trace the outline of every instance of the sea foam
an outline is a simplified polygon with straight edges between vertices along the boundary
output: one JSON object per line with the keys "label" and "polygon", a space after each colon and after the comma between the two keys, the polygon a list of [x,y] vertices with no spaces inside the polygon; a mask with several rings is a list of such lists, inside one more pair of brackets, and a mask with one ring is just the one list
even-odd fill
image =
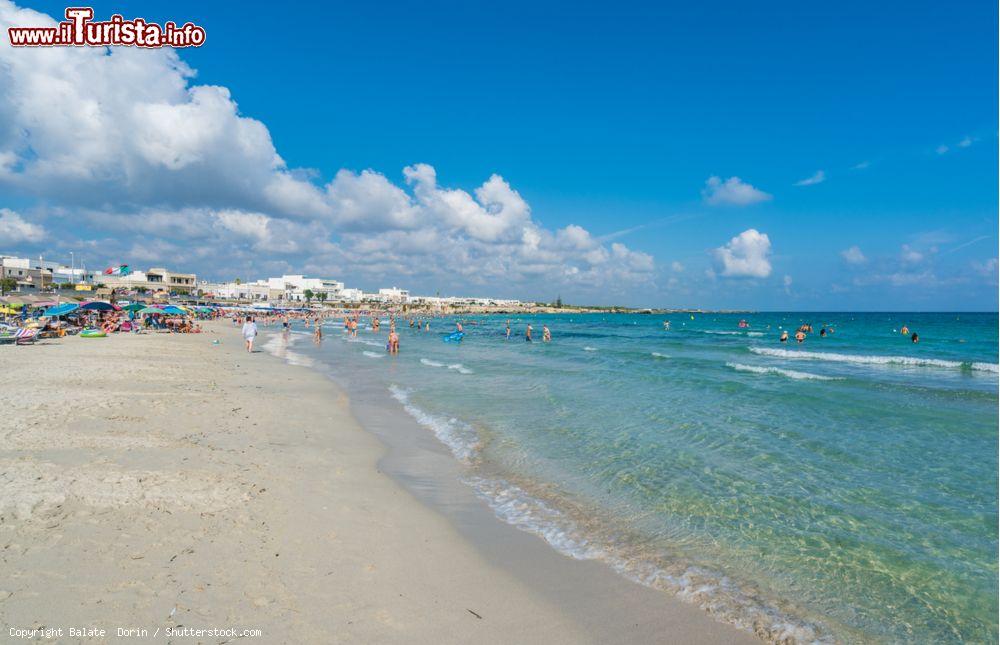
{"label": "sea foam", "polygon": [[833,377],[825,376],[804,372],[773,367],[755,366],[731,362],[726,362],[727,366],[737,371],[753,373],[763,375],[778,375],[798,380],[837,380]]}
{"label": "sea foam", "polygon": [[978,362],[972,363],[940,359],[900,356],[860,355],[844,354],[829,352],[814,352],[752,346],[748,350],[759,355],[802,360],[821,360],[856,364],[917,366],[947,368],[962,368],[967,367],[973,370],[998,373],[998,364]]}
{"label": "sea foam", "polygon": [[618,538],[603,531],[586,529],[570,516],[520,487],[505,480],[470,475],[465,481],[502,521],[540,537],[560,553],[578,560],[593,560],[603,562],[621,575],[644,586],[667,591],[729,623],[755,634],[767,643],[828,643],[832,641],[818,626],[795,618],[753,593],[746,593],[724,575],[678,562],[656,562],[636,554]]}
{"label": "sea foam", "polygon": [[475,457],[479,447],[479,440],[475,431],[470,425],[454,418],[448,418],[431,414],[412,404],[409,398],[409,392],[395,385],[390,385],[389,390],[392,395],[419,424],[431,430],[440,441],[449,448],[453,455],[462,462],[471,462]]}

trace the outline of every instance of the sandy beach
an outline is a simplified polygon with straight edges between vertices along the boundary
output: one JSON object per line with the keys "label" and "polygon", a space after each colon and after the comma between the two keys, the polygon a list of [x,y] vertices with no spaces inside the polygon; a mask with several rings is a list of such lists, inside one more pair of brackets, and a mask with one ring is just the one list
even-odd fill
{"label": "sandy beach", "polygon": [[[0,619],[5,640],[26,637],[63,642],[138,642],[166,637],[166,629],[224,630],[182,633],[166,639],[175,642],[229,642],[239,637],[266,642],[653,642],[754,642],[750,635],[718,622],[691,605],[623,580],[598,564],[577,562],[553,552],[536,537],[519,534],[532,548],[508,550],[513,567],[486,557],[441,514],[421,503],[379,469],[384,446],[352,418],[346,397],[327,377],[260,352],[247,356],[230,324],[212,323],[204,334],[119,334],[107,339],[68,338],[0,349],[0,365],[11,378],[0,393]],[[515,572],[527,568],[554,579],[566,566],[583,577],[534,585]],[[515,531],[496,520],[496,531]]]}

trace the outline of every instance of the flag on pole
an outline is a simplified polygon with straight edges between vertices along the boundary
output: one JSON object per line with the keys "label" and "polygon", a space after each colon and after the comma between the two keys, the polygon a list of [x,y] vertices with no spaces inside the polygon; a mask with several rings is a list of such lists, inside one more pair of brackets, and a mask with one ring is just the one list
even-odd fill
{"label": "flag on pole", "polygon": [[123,276],[128,276],[131,272],[130,268],[127,264],[120,265],[106,268],[103,273],[106,275]]}

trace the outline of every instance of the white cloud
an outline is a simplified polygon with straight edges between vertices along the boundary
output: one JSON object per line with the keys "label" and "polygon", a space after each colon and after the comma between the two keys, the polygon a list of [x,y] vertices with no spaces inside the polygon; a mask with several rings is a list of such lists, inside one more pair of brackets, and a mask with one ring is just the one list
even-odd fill
{"label": "white cloud", "polygon": [[708,179],[702,192],[703,199],[710,205],[730,205],[743,206],[771,200],[772,196],[743,181],[738,177],[731,177],[723,181],[719,176],[713,176]]}
{"label": "white cloud", "polygon": [[997,278],[998,268],[998,258],[994,257],[995,258],[990,258],[983,262],[973,262],[973,267],[976,272],[983,276],[995,279]]}
{"label": "white cloud", "polygon": [[786,274],[783,278],[783,285],[785,294],[791,295],[791,287],[793,283],[793,280],[791,276]]}
{"label": "white cloud", "polygon": [[943,144],[938,146],[935,150],[937,154],[942,155],[948,152],[950,148],[946,145]]}
{"label": "white cloud", "polygon": [[901,258],[904,264],[916,264],[924,260],[924,254],[908,245],[904,244],[901,248]]}
{"label": "white cloud", "polygon": [[23,217],[16,212],[6,208],[0,208],[0,243],[7,244],[12,244],[41,241],[45,236],[45,231],[42,226],[25,221]]}
{"label": "white cloud", "polygon": [[819,170],[809,177],[801,180],[795,183],[796,186],[809,186],[819,184],[824,182],[826,178],[824,170]]}
{"label": "white cloud", "polygon": [[857,164],[852,167],[853,170],[861,170],[866,169],[871,166],[870,161],[866,160]]}
{"label": "white cloud", "polygon": [[[93,253],[126,260],[157,262],[228,276],[237,268],[249,277],[270,269],[332,274],[351,282],[393,280],[398,276],[420,276],[443,288],[482,285],[563,284],[607,294],[652,281],[655,266],[651,255],[596,239],[580,225],[548,230],[535,220],[527,200],[497,173],[470,191],[442,186],[433,166],[419,163],[403,168],[403,184],[373,170],[341,170],[324,186],[311,170],[292,168],[280,156],[264,123],[242,114],[227,87],[193,84],[194,73],[172,49],[103,48],[13,48],[0,41],[0,191],[46,201],[48,221],[60,223],[60,239]],[[45,231],[14,213],[0,216],[0,241],[40,241]],[[11,25],[54,25],[49,16],[0,0],[0,31]],[[730,192],[759,191],[743,184]]]}
{"label": "white cloud", "polygon": [[678,261],[673,261],[671,264],[671,268],[673,272],[679,273],[684,271],[685,269],[684,265]]}
{"label": "white cloud", "polygon": [[854,245],[842,251],[841,250],[841,255],[847,264],[856,265],[860,265],[865,263],[868,260],[858,245]]}
{"label": "white cloud", "polygon": [[771,251],[771,243],[767,234],[761,233],[754,229],[748,229],[732,239],[725,245],[714,250],[714,255],[723,276],[736,277],[746,277],[767,278],[771,273],[772,269],[769,259]]}

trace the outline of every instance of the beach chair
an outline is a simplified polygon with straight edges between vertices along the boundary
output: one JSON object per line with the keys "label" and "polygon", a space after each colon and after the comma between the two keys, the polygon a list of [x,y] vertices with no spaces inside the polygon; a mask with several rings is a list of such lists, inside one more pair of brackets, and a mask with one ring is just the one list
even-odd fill
{"label": "beach chair", "polygon": [[15,334],[15,344],[20,345],[33,344],[36,340],[39,333],[39,329],[20,329]]}

